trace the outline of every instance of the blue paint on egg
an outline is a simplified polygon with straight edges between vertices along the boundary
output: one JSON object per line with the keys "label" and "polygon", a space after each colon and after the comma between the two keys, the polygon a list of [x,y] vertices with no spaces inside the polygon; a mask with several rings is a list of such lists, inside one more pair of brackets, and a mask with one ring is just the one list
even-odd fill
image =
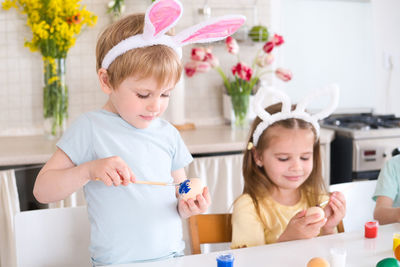
{"label": "blue paint on egg", "polygon": [[179,189],[179,194],[187,194],[191,189],[189,185],[190,181],[189,179],[188,179],[184,181],[180,184]]}

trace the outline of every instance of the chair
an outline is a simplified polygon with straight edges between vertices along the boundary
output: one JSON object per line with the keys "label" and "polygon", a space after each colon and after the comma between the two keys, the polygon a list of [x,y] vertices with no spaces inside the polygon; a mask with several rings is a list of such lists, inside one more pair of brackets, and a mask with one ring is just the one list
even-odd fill
{"label": "chair", "polygon": [[346,214],[343,220],[343,225],[346,232],[356,231],[363,230],[365,222],[373,220],[373,214],[375,206],[375,203],[372,199],[375,190],[376,184],[376,180],[369,180],[367,181],[358,181],[338,184],[330,185],[329,189],[331,192],[335,191],[339,191],[343,193],[346,199]]}
{"label": "chair", "polygon": [[90,243],[90,226],[85,205],[80,207],[48,209],[19,212],[15,217],[15,235],[17,267],[35,267],[72,266],[76,267],[85,266],[91,266],[91,261],[88,248]]}
{"label": "chair", "polygon": [[191,216],[189,219],[189,233],[191,246],[191,250],[192,254],[201,254],[200,244],[210,244],[227,242],[231,242],[232,238],[231,214],[201,214],[199,215]]}
{"label": "chair", "polygon": [[0,266],[15,266],[15,255],[14,232],[14,218],[16,213],[20,212],[20,205],[17,186],[16,182],[15,171],[12,169],[8,170],[1,170],[0,173]]}

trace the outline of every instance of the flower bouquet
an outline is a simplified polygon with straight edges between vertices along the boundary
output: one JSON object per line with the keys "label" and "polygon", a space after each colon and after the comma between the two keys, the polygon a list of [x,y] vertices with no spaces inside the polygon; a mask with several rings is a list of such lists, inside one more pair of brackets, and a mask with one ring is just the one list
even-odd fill
{"label": "flower bouquet", "polygon": [[30,48],[31,52],[40,51],[44,64],[43,112],[44,117],[50,126],[49,134],[54,137],[60,135],[65,125],[66,119],[68,115],[68,89],[65,82],[65,62],[68,51],[75,43],[77,36],[81,31],[83,26],[91,26],[95,25],[97,18],[94,14],[88,11],[85,6],[80,6],[80,0],[5,0],[2,4],[3,9],[7,10],[11,8],[15,8],[21,13],[27,16],[27,24],[32,31],[32,39],[25,41],[25,46]]}
{"label": "flower bouquet", "polygon": [[227,94],[231,97],[231,101],[235,116],[235,125],[241,127],[245,126],[249,104],[249,98],[251,94],[255,93],[257,84],[263,76],[269,73],[274,72],[277,77],[284,81],[291,81],[292,75],[289,70],[278,68],[274,71],[269,67],[274,61],[274,56],[272,53],[275,47],[281,46],[284,42],[284,38],[276,33],[272,38],[265,43],[258,51],[250,66],[240,59],[239,54],[239,46],[235,39],[231,37],[226,38],[226,48],[229,53],[237,56],[237,63],[231,69],[233,77],[229,79],[220,66],[218,58],[212,53],[212,49],[208,47],[198,47],[192,48],[191,55],[191,60],[185,64],[185,72],[188,77],[191,77],[197,73],[201,73],[208,72],[211,68],[215,69],[221,77]]}

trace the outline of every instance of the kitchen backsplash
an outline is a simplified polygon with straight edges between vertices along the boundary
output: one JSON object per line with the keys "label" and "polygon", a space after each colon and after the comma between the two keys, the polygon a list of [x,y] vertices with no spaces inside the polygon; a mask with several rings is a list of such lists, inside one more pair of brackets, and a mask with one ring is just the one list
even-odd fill
{"label": "kitchen backsplash", "polygon": [[[9,135],[40,134],[43,130],[42,104],[43,66],[40,54],[30,52],[28,48],[24,47],[24,40],[29,38],[31,33],[26,25],[26,17],[13,10],[6,11],[0,8],[0,136]],[[67,61],[67,82],[69,90],[69,123],[84,112],[100,108],[106,102],[106,96],[99,87],[95,67],[95,48],[98,34],[112,21],[106,11],[107,0],[87,0],[82,2],[87,8],[98,16],[98,21],[95,27],[86,29],[80,34],[74,47],[69,50]],[[184,92],[185,106],[185,120],[197,125],[222,123],[222,81],[219,75],[213,70],[208,73],[197,75],[191,78],[185,77],[185,88]],[[248,28],[259,22],[270,27],[271,22],[270,18],[271,0],[256,1],[252,0],[230,1],[226,0],[202,1],[182,0],[184,11],[183,15],[176,28],[177,32],[204,19],[198,11],[203,8],[203,4],[208,2],[213,16],[222,15],[228,13],[238,13],[246,15]],[[235,57],[225,52],[223,43],[213,45],[213,50],[219,59],[227,73],[235,61]],[[150,0],[126,0],[126,13],[143,12],[151,2]],[[249,42],[241,45],[241,58],[250,60],[254,57],[256,45]],[[183,59],[186,63],[190,55],[191,47],[185,47]],[[255,17],[253,3],[257,3],[258,21]],[[230,7],[224,12],[224,5]]]}

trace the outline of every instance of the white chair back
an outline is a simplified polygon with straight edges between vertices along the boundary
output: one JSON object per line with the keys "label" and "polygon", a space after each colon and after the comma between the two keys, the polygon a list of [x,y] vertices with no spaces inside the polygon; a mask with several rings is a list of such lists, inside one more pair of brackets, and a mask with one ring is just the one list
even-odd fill
{"label": "white chair back", "polygon": [[375,206],[375,202],[371,199],[375,190],[377,180],[369,180],[367,181],[358,181],[338,184],[330,185],[329,189],[331,192],[336,191],[342,192],[345,196],[346,200],[346,214],[343,220],[343,223],[345,232],[359,231],[364,229],[364,224],[368,221],[373,220],[373,214]]}
{"label": "white chair back", "polygon": [[15,255],[14,232],[14,218],[16,213],[20,212],[20,206],[17,187],[16,182],[15,173],[13,169],[9,170],[4,170],[0,171],[0,266],[15,266]]}
{"label": "white chair back", "polygon": [[91,261],[88,248],[90,243],[90,226],[85,205],[78,207],[50,209],[45,209],[21,212],[15,215],[15,235],[17,267],[52,267],[71,266],[78,267],[91,266]]}

